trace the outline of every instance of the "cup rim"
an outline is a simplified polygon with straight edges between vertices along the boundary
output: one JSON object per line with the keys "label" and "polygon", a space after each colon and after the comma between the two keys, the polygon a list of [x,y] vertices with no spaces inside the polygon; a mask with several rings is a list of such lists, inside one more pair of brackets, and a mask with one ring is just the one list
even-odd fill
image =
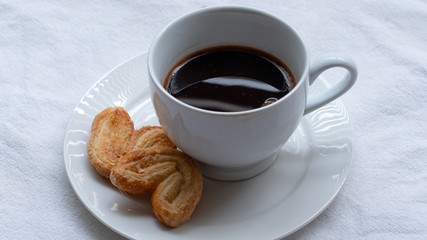
{"label": "cup rim", "polygon": [[[263,111],[265,111],[278,105],[282,102],[294,95],[298,88],[300,88],[304,81],[307,78],[309,66],[309,58],[306,47],[301,37],[295,29],[278,17],[266,11],[255,8],[245,6],[233,5],[228,6],[220,6],[208,7],[196,10],[183,15],[177,18],[164,27],[153,41],[148,52],[148,62],[147,60],[149,78],[163,94],[171,100],[185,108],[198,112],[215,116],[231,116],[246,115]],[[284,25],[298,38],[302,45],[302,47],[306,57],[304,69],[300,78],[295,79],[297,82],[294,88],[284,96],[275,102],[271,104],[253,109],[233,112],[225,112],[202,109],[183,102],[172,96],[163,86],[154,74],[154,70],[151,62],[153,62],[153,50],[157,45],[162,35],[171,27],[186,18],[205,13],[224,12],[224,11],[233,12],[249,13],[261,15],[274,19]]]}

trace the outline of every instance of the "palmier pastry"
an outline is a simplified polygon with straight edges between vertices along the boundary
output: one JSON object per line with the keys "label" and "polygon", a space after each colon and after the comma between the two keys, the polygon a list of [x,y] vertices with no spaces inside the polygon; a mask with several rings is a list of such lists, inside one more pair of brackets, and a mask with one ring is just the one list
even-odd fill
{"label": "palmier pastry", "polygon": [[109,178],[111,170],[118,159],[126,153],[125,147],[125,143],[130,140],[132,132],[134,131],[134,125],[128,113],[121,107],[109,107],[97,115],[92,123],[91,134],[87,147],[89,158],[92,164],[101,175],[107,178]]}
{"label": "palmier pastry", "polygon": [[135,150],[156,146],[165,146],[173,148],[177,148],[174,144],[167,136],[161,127],[157,126],[145,126],[138,130],[134,130],[134,125],[128,113],[121,107],[109,107],[96,116],[92,124],[91,135],[87,145],[89,157],[92,164],[101,175],[107,178],[110,178],[111,169],[119,158],[128,152]]}
{"label": "palmier pastry", "polygon": [[132,193],[143,193],[148,191],[153,192],[151,199],[154,213],[159,220],[168,226],[177,227],[190,218],[194,210],[200,199],[202,192],[202,176],[199,169],[192,159],[185,154],[175,149],[168,147],[152,147],[130,152],[119,159],[116,163],[111,172],[110,179],[113,184],[120,189]]}

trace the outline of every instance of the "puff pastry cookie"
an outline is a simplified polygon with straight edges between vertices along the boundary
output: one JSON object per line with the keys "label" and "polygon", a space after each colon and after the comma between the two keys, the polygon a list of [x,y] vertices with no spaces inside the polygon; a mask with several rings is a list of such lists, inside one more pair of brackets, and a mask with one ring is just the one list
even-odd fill
{"label": "puff pastry cookie", "polygon": [[167,136],[161,127],[155,126],[146,126],[136,130],[128,113],[121,107],[109,107],[97,115],[92,123],[91,134],[87,148],[90,161],[100,175],[110,179],[113,185],[120,189],[130,193],[139,193],[152,192],[152,203],[154,213],[158,219],[166,225],[172,227],[177,227],[190,218],[202,195],[203,181],[199,168],[191,158],[184,153],[176,149],[175,145]]}
{"label": "puff pastry cookie", "polygon": [[89,158],[92,164],[101,175],[107,178],[110,177],[111,170],[118,159],[126,153],[125,143],[130,140],[131,135],[134,130],[134,125],[128,113],[121,107],[109,107],[97,115],[93,121],[91,129],[91,135],[89,139],[87,147]]}
{"label": "puff pastry cookie", "polygon": [[92,164],[101,175],[107,178],[110,177],[111,170],[117,160],[128,152],[135,150],[156,146],[164,146],[174,148],[176,148],[175,144],[168,138],[161,127],[157,126],[146,126],[138,130],[134,130],[134,125],[128,113],[121,107],[109,107],[97,115],[92,123],[91,134],[87,147],[89,158]]}
{"label": "puff pastry cookie", "polygon": [[202,176],[196,164],[185,154],[175,149],[167,147],[152,147],[141,150],[133,151],[125,155],[117,161],[111,173],[110,179],[113,184],[120,189],[132,193],[144,193],[148,191],[153,192],[152,197],[153,210],[158,219],[168,226],[177,227],[190,218],[202,195]]}

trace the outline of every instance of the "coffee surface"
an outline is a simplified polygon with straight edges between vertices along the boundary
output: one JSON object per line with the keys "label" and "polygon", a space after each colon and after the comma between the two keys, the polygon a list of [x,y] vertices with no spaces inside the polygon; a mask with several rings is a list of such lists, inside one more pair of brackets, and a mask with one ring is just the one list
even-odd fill
{"label": "coffee surface", "polygon": [[267,53],[247,47],[228,46],[208,49],[191,55],[184,59],[173,68],[166,79],[166,88],[173,96],[181,101],[196,107],[213,111],[232,112],[249,110],[261,107],[271,103],[283,97],[292,89],[295,84],[292,74],[285,65]]}

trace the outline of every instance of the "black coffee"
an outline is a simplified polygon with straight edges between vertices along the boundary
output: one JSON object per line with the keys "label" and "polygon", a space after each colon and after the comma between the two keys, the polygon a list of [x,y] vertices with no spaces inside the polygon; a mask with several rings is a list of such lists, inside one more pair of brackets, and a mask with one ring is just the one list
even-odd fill
{"label": "black coffee", "polygon": [[231,112],[248,110],[258,108],[276,101],[286,95],[295,85],[294,77],[285,64],[269,54],[262,51],[250,48],[237,46],[225,46],[207,49],[193,54],[180,61],[169,73],[165,82],[165,88],[175,97],[181,101],[199,108],[216,111]]}

